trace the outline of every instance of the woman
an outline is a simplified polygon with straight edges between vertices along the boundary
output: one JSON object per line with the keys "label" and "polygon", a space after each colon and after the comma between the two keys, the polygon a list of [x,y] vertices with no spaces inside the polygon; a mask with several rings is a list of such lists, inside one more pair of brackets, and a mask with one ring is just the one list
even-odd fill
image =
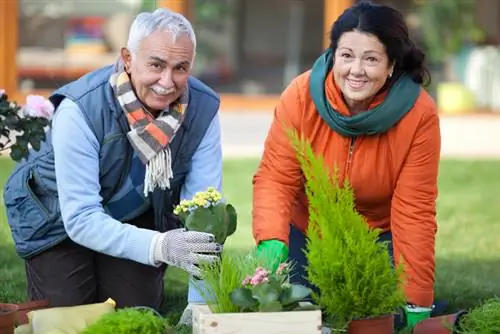
{"label": "woman", "polygon": [[389,6],[360,3],[345,11],[334,24],[330,38],[330,47],[315,63],[312,70],[300,75],[286,88],[276,109],[274,119],[265,143],[265,150],[258,170],[254,178],[253,229],[259,252],[265,252],[274,259],[297,261],[296,270],[297,280],[303,283],[305,276],[303,266],[307,264],[303,252],[308,217],[304,183],[298,161],[282,125],[287,124],[307,138],[316,152],[320,152],[328,165],[338,167],[342,180],[348,178],[355,193],[357,210],[364,216],[371,227],[383,229],[380,239],[392,241],[391,252],[396,260],[403,256],[409,278],[404,289],[410,304],[406,307],[408,324],[412,326],[420,319],[429,317],[433,306],[434,289],[437,179],[440,154],[440,129],[437,109],[433,100],[421,86],[427,82],[428,74],[423,64],[424,55],[409,38],[407,27],[401,14]]}

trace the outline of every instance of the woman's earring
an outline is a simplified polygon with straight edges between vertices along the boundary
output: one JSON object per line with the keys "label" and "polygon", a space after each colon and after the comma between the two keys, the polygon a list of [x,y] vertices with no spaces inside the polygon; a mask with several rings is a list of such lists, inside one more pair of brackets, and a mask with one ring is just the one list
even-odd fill
{"label": "woman's earring", "polygon": [[390,79],[392,77],[392,73],[393,72],[389,73],[388,78]]}

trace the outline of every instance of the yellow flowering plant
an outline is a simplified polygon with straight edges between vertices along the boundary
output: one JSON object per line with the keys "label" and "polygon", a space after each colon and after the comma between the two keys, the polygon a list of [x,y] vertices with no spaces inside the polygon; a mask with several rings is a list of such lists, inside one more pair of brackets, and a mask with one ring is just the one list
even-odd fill
{"label": "yellow flowering plant", "polygon": [[235,232],[237,224],[237,216],[235,208],[231,205],[222,201],[222,196],[214,187],[210,187],[205,191],[199,192],[190,200],[183,200],[175,207],[174,212],[182,222],[187,230],[210,233],[214,235],[217,243],[224,244],[226,238]]}

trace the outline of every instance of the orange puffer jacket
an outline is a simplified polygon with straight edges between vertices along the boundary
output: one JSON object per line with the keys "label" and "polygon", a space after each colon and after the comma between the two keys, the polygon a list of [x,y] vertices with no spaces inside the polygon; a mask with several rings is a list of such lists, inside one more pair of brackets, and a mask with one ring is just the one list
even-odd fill
{"label": "orange puffer jacket", "polygon": [[[409,302],[421,306],[431,306],[434,298],[436,214],[437,182],[441,141],[439,121],[436,104],[423,88],[414,106],[399,123],[384,134],[357,137],[355,141],[335,133],[320,117],[310,97],[309,88],[310,70],[295,79],[282,94],[266,141],[263,157],[253,181],[254,185],[252,218],[253,222],[253,235],[257,242],[274,239],[287,243],[291,223],[303,231],[307,228],[308,220],[307,202],[304,190],[304,182],[296,156],[282,125],[289,124],[310,141],[316,154],[322,154],[326,164],[338,167],[341,183],[347,177],[356,196],[356,208],[366,219],[370,226],[392,231],[395,260],[404,259],[407,278],[405,289]],[[326,81],[326,96],[331,105],[342,114],[350,115],[331,73]],[[386,97],[382,94],[377,96],[370,107],[378,104]]]}

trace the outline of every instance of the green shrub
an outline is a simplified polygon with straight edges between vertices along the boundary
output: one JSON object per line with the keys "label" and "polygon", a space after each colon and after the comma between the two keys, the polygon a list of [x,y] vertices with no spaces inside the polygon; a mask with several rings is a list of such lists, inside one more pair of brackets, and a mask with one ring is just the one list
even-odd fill
{"label": "green shrub", "polygon": [[123,308],[125,309],[120,309],[115,312],[103,315],[99,320],[89,326],[82,334],[165,334],[170,328],[166,320],[155,312],[149,309],[135,308]]}
{"label": "green shrub", "polygon": [[482,304],[474,308],[468,313],[461,318],[458,328],[456,331],[457,334],[500,334],[500,298],[493,298],[483,302]]}
{"label": "green shrub", "polygon": [[337,329],[345,328],[352,319],[366,318],[395,313],[397,309],[405,304],[405,298],[402,288],[402,265],[393,268],[386,244],[378,242],[379,230],[370,229],[364,218],[356,211],[353,191],[347,181],[343,186],[339,185],[337,168],[330,169],[325,164],[322,157],[316,156],[308,142],[294,133],[290,133],[306,182],[305,188],[309,204],[308,240],[305,251],[309,263],[307,273],[309,281],[320,289],[320,295],[313,293],[313,299],[326,311],[330,325]]}

